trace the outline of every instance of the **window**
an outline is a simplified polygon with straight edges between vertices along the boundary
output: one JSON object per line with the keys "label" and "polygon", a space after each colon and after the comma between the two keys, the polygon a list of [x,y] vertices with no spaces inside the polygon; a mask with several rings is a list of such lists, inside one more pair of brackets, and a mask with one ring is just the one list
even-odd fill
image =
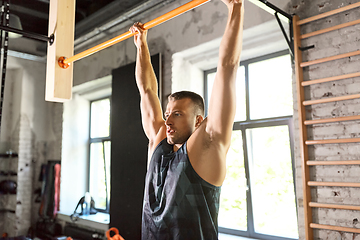
{"label": "window", "polygon": [[110,127],[110,98],[106,98],[90,102],[90,117],[89,152],[89,178],[88,182],[89,186],[89,191],[95,202],[95,208],[100,211],[107,212],[109,211],[110,190],[110,158],[111,150]]}
{"label": "window", "polygon": [[[281,52],[242,62],[237,75],[237,106],[231,145],[227,157],[227,175],[222,187],[219,217],[219,232],[262,239],[298,239],[296,201],[294,183],[292,133],[292,116],[293,112],[292,91],[292,73],[291,62],[288,51]],[[205,101],[207,104],[210,96],[216,69],[205,72]]]}

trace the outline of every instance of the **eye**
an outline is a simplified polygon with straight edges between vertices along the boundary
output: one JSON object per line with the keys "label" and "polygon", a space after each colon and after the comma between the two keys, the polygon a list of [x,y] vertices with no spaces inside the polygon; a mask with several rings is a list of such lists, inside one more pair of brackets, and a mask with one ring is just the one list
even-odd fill
{"label": "eye", "polygon": [[176,113],[173,115],[177,116],[181,116],[181,114],[180,113]]}
{"label": "eye", "polygon": [[169,116],[169,114],[166,114],[164,116],[166,120]]}

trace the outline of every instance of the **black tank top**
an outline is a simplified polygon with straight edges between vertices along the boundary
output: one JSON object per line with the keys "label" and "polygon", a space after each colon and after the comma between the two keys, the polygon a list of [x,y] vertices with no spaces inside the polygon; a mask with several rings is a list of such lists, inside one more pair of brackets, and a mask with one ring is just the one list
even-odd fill
{"label": "black tank top", "polygon": [[217,220],[219,207],[220,187],[217,187],[203,180],[195,171],[190,163],[186,149],[186,142],[177,152],[173,152],[173,145],[169,145],[165,138],[156,148],[151,159],[146,178],[142,222],[142,240],[209,240],[218,239],[218,224]]}

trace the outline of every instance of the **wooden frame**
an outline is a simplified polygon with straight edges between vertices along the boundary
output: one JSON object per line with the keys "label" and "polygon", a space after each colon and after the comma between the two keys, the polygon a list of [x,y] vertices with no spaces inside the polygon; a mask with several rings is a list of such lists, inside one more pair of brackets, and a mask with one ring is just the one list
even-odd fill
{"label": "wooden frame", "polygon": [[308,186],[316,186],[325,187],[323,186],[332,187],[360,187],[360,183],[348,182],[325,182],[309,181],[308,184]]}
{"label": "wooden frame", "polygon": [[349,116],[333,118],[326,119],[322,119],[308,120],[304,121],[304,124],[307,125],[319,124],[330,123],[336,122],[351,121],[360,120],[360,115],[356,115],[354,116]]}
{"label": "wooden frame", "polygon": [[299,48],[301,47],[300,32],[300,28],[298,23],[299,17],[295,15],[293,18],[294,44],[294,52],[296,81],[297,97],[299,125],[300,150],[301,154],[302,164],[302,176],[303,196],[303,200],[305,220],[305,236],[307,240],[313,240],[313,231],[310,227],[310,223],[312,222],[312,210],[309,206],[309,202],[311,201],[311,190],[307,183],[310,179],[309,167],[305,164],[308,160],[308,147],[305,143],[307,136],[307,130],[304,121],[306,120],[305,111],[305,107],[302,103],[304,100],[304,89],[301,84],[303,81],[303,70],[300,64],[302,61],[302,54]]}
{"label": "wooden frame", "polygon": [[300,35],[300,25],[312,22],[341,12],[360,7],[360,2],[354,4],[312,17],[300,21],[296,15],[293,20],[294,38],[295,65],[297,94],[299,119],[300,147],[302,163],[303,200],[304,204],[305,230],[305,236],[306,240],[313,240],[313,229],[321,229],[350,232],[356,233],[360,233],[360,229],[335,226],[312,223],[312,212],[311,208],[328,208],[352,210],[360,210],[360,206],[310,202],[311,196],[310,187],[360,187],[360,183],[348,182],[333,182],[311,181],[309,175],[309,167],[314,166],[354,165],[360,165],[360,160],[346,160],[330,161],[308,160],[308,146],[318,144],[330,144],[353,143],[360,142],[360,138],[321,139],[319,140],[307,140],[307,134],[306,127],[315,124],[321,124],[348,121],[355,121],[360,120],[360,115],[338,117],[326,119],[315,119],[305,120],[305,106],[316,104],[334,102],[346,100],[350,100],[360,98],[360,94],[356,94],[337,97],[312,100],[304,100],[304,87],[311,85],[357,77],[360,77],[360,72],[353,73],[305,81],[303,79],[303,68],[310,66],[357,55],[360,55],[360,50],[305,62],[302,62],[301,51],[299,50],[301,46],[300,40],[303,39],[323,34],[346,27],[352,26],[360,23],[360,19],[313,32]]}
{"label": "wooden frame", "polygon": [[353,210],[360,211],[360,206],[347,205],[331,204],[320,203],[310,202],[309,205],[310,207],[317,208],[325,208],[336,209]]}
{"label": "wooden frame", "polygon": [[303,81],[301,85],[304,86],[308,86],[313,84],[317,84],[321,83],[334,81],[346,79],[351,78],[360,77],[360,72],[355,72],[357,73],[353,73],[347,74],[331,77],[319,79],[306,81]]}
{"label": "wooden frame", "polygon": [[359,7],[360,7],[360,2],[359,2],[337,9],[321,14],[311,17],[301,20],[299,20],[297,24],[300,25],[301,25],[314,21],[327,17],[333,15],[349,10]]}
{"label": "wooden frame", "polygon": [[353,94],[355,95],[339,96],[341,97],[328,98],[313,100],[311,100],[303,101],[303,105],[305,106],[317,104],[333,102],[338,101],[350,100],[360,98],[360,94]]}
{"label": "wooden frame", "polygon": [[328,165],[328,166],[333,165],[360,165],[360,160],[343,160],[341,161],[307,161],[307,165],[311,166]]}
{"label": "wooden frame", "polygon": [[307,145],[324,144],[329,144],[346,143],[353,143],[360,142],[360,138],[346,138],[348,139],[342,138],[344,139],[335,139],[317,140],[309,140],[305,141],[306,146]]}
{"label": "wooden frame", "polygon": [[353,56],[360,55],[360,50],[352,52],[351,52],[338,55],[328,57],[320,59],[310,61],[301,63],[300,65],[301,67],[305,67],[321,63],[324,63],[330,61],[336,60]]}
{"label": "wooden frame", "polygon": [[74,39],[75,17],[75,0],[51,0],[50,3],[49,26],[49,35],[54,34],[54,42],[51,46],[48,42],[47,57],[46,88],[45,101],[63,102],[72,99],[73,73],[73,67],[72,65],[65,69],[61,68],[58,63],[58,58],[62,56],[69,56],[73,55],[74,49]]}
{"label": "wooden frame", "polygon": [[342,227],[336,226],[326,225],[311,223],[310,226],[312,228],[322,229],[329,230],[345,232],[360,233],[360,229],[346,227]]}
{"label": "wooden frame", "polygon": [[358,24],[360,24],[360,20],[356,20],[351,22],[341,24],[331,27],[324,29],[309,33],[301,35],[300,38],[303,39],[315,36],[332,31],[347,27]]}

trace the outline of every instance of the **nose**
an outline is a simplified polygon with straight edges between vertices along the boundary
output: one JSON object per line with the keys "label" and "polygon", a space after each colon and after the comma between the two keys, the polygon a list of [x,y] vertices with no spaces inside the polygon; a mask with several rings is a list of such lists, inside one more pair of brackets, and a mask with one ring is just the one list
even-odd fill
{"label": "nose", "polygon": [[172,125],[171,116],[172,115],[168,116],[166,120],[165,121],[165,125],[169,126]]}

